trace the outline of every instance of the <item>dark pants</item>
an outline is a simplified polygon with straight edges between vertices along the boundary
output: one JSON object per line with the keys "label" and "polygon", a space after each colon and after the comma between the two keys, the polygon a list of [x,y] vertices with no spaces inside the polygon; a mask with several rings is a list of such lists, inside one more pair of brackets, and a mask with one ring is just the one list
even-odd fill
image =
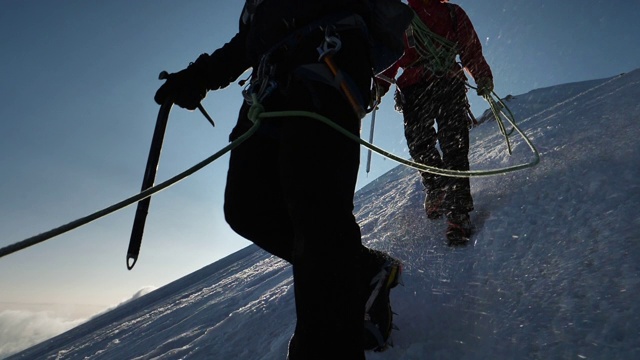
{"label": "dark pants", "polygon": [[[225,214],[227,221],[236,232],[271,253],[292,263],[294,280],[297,322],[294,336],[290,344],[289,355],[290,360],[335,359],[364,359],[362,338],[364,313],[364,284],[370,280],[375,258],[361,243],[360,229],[353,214],[353,200],[359,164],[359,144],[319,121],[305,117],[265,119],[259,131],[231,152],[225,196]],[[322,114],[354,134],[359,134],[360,121],[341,93],[331,86],[290,75],[283,83],[288,84],[263,101],[266,111],[305,110]],[[337,63],[349,73],[354,83],[365,93],[369,87],[370,78],[365,61],[364,45],[348,43],[348,37],[343,37],[343,49],[336,56]],[[231,138],[237,137],[252,125],[247,117],[248,106],[244,105]]]}
{"label": "dark pants", "polygon": [[[462,80],[443,77],[414,85],[402,90],[404,101],[402,107],[404,116],[405,134],[410,154],[415,161],[430,166],[444,169],[459,170],[469,170],[468,154],[469,150],[469,118],[466,105],[466,88]],[[423,182],[428,194],[432,192],[442,190],[446,191],[443,208],[453,213],[466,213],[473,210],[473,201],[471,196],[469,178],[448,177],[422,172]],[[440,151],[436,148],[438,143]]]}

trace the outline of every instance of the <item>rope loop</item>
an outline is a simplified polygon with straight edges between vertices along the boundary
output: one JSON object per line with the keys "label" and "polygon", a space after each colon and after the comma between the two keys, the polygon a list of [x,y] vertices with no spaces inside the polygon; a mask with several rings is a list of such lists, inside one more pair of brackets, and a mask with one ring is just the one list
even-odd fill
{"label": "rope loop", "polygon": [[265,111],[265,109],[263,105],[258,101],[258,97],[255,93],[251,95],[252,97],[252,102],[249,109],[248,114],[248,118],[254,123],[258,122],[257,121]]}

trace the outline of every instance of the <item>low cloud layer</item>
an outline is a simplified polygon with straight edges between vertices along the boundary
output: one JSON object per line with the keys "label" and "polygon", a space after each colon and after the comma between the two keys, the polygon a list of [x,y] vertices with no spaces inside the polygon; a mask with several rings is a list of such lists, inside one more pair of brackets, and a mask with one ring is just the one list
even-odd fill
{"label": "low cloud layer", "polygon": [[81,324],[87,319],[79,319],[71,320],[58,317],[48,312],[34,312],[19,310],[5,310],[0,313],[0,358],[3,358],[32,346]]}
{"label": "low cloud layer", "polygon": [[[64,316],[60,315],[54,310],[40,311],[18,310],[0,310],[0,360],[60,334],[77,326],[89,320],[89,318],[70,318],[68,315]],[[96,316],[116,308],[140,297],[156,289],[155,287],[150,286],[146,286],[137,291],[131,298],[124,300],[118,304],[96,314],[92,317]]]}

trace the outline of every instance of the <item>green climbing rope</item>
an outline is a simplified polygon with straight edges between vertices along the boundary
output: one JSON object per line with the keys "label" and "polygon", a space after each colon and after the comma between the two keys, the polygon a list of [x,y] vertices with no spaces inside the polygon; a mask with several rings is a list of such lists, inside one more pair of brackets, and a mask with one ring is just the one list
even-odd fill
{"label": "green climbing rope", "polygon": [[458,52],[457,48],[455,43],[431,31],[426,24],[422,21],[418,15],[414,13],[414,17],[408,30],[409,38],[413,37],[415,40],[414,48],[420,57],[417,63],[428,68],[433,74],[444,74],[450,71],[454,66]]}
{"label": "green climbing rope", "polygon": [[262,120],[257,119],[252,127],[245,133],[237,139],[206,159],[177,175],[165,181],[137,194],[99,211],[56,228],[5,247],[0,248],[0,258],[39,243],[43,242],[84,225],[115,212],[149,197],[181,181],[215,161],[226,153],[239,145],[255,133],[260,125]]}
{"label": "green climbing rope", "polygon": [[485,177],[503,174],[532,167],[538,164],[540,159],[538,151],[532,143],[520,129],[509,118],[508,120],[511,124],[522,137],[534,154],[534,158],[531,162],[502,168],[487,170],[467,170],[469,171],[457,170],[443,169],[426,165],[401,158],[360,138],[360,137],[351,133],[324,116],[315,113],[303,111],[282,111],[280,112],[270,112],[260,114],[259,118],[292,117],[309,117],[325,123],[349,138],[357,142],[367,148],[383,156],[402,164],[416,169],[422,171],[443,176],[454,177]]}
{"label": "green climbing rope", "polygon": [[[524,169],[535,166],[541,160],[535,147],[527,137],[518,127],[512,117],[505,117],[515,130],[519,133],[535,155],[533,162],[492,170],[462,171],[436,168],[401,158],[361,139],[322,115],[306,111],[284,111],[266,112],[254,94],[253,103],[249,111],[249,118],[254,124],[250,129],[237,139],[209,157],[181,173],[165,181],[137,194],[99,211],[56,228],[5,247],[0,248],[0,258],[31,246],[40,243],[94,221],[151,196],[181,181],[210,164],[245,141],[256,132],[264,119],[284,117],[308,117],[322,122],[333,128],[354,141],[383,156],[415,169],[439,175],[453,177],[480,177],[497,175]],[[507,109],[505,104],[499,101],[503,105],[503,109]]]}

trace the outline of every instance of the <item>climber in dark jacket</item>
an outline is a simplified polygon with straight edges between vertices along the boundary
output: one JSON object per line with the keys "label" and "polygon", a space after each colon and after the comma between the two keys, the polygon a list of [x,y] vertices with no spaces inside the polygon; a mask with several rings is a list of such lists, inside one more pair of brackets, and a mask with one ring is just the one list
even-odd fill
{"label": "climber in dark jacket", "polygon": [[[410,154],[415,161],[433,167],[452,170],[469,170],[468,156],[470,115],[466,94],[464,66],[476,81],[478,95],[489,95],[493,89],[493,78],[491,70],[482,53],[482,47],[472,23],[461,6],[438,0],[408,0],[409,5],[416,13],[422,23],[414,22],[407,32],[405,39],[405,52],[401,59],[383,73],[379,82],[382,94],[388,90],[391,81],[396,84],[396,108],[403,112],[405,135]],[[470,188],[469,178],[449,177],[421,171],[426,193],[425,208],[428,218],[436,219],[445,214],[448,220],[447,239],[451,245],[462,245],[468,243],[472,229],[469,214],[474,208]],[[400,67],[404,70],[398,80],[394,79]],[[461,65],[455,61],[459,55]],[[439,142],[440,152],[435,146]]]}
{"label": "climber in dark jacket", "polygon": [[[364,349],[384,350],[391,330],[389,290],[398,283],[400,264],[386,254],[366,248],[361,242],[360,228],[353,214],[353,200],[359,163],[359,144],[319,121],[303,116],[284,116],[263,120],[257,132],[231,151],[225,194],[224,214],[232,229],[270,253],[292,263],[297,321],[289,346],[288,360],[338,359],[365,359]],[[237,123],[230,136],[233,141],[254,126],[248,110],[263,107],[266,112],[295,110],[319,113],[355,135],[359,135],[361,117],[371,94],[372,74],[367,35],[362,23],[369,15],[365,2],[357,0],[247,0],[241,16],[239,32],[226,44],[211,54],[204,54],[182,71],[172,74],[156,94],[155,101],[160,104],[170,101],[186,109],[195,109],[208,91],[226,87],[250,67],[252,72]],[[379,330],[381,343],[364,330],[366,320]],[[372,294],[372,278],[383,274],[381,291]],[[331,73],[327,58],[338,68],[338,75]],[[370,297],[374,299],[372,308],[365,310],[365,304]],[[340,46],[327,42],[326,38],[339,39]],[[341,86],[348,82],[348,92]]]}

